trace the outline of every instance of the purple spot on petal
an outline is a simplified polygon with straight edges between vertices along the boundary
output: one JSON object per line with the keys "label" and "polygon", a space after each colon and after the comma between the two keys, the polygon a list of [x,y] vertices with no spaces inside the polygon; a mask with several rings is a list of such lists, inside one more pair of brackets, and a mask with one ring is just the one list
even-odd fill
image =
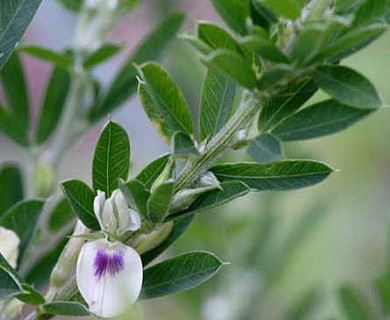
{"label": "purple spot on petal", "polygon": [[107,273],[112,277],[114,276],[124,269],[124,265],[123,254],[121,251],[115,251],[112,255],[103,250],[99,248],[95,257],[94,262],[94,271],[95,269],[94,275],[99,279],[103,278]]}

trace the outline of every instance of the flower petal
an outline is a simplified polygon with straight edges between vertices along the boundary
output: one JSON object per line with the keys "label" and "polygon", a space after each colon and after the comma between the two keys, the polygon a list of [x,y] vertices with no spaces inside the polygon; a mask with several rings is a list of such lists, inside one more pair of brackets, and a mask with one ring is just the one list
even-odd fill
{"label": "flower petal", "polygon": [[112,201],[109,199],[105,201],[103,209],[101,215],[101,221],[98,222],[100,223],[102,230],[103,230],[113,234],[116,234],[116,230],[119,226],[119,222],[116,218],[113,211],[113,205]]}
{"label": "flower petal", "polygon": [[18,248],[20,241],[18,236],[13,231],[0,226],[0,252],[10,265],[14,268],[16,268],[17,261],[18,255]]}
{"label": "flower petal", "polygon": [[121,191],[118,189],[116,189],[110,198],[111,199],[113,200],[115,204],[119,214],[119,216],[125,215],[127,212],[129,207],[125,198]]}
{"label": "flower petal", "polygon": [[124,231],[130,230],[131,231],[136,231],[140,229],[141,225],[141,218],[138,212],[135,211],[131,209],[128,209],[127,215],[128,215],[127,230]]}
{"label": "flower petal", "polygon": [[143,271],[142,263],[139,255],[135,250],[119,242],[112,243],[105,239],[90,242],[85,244],[80,254],[77,265],[76,276],[77,284],[80,292],[85,300],[88,304],[91,312],[101,317],[112,317],[119,316],[129,308],[129,305],[134,303],[137,299],[141,290],[142,285]]}
{"label": "flower petal", "polygon": [[118,189],[113,192],[111,197],[112,201],[111,203],[115,208],[118,215],[119,222],[116,231],[115,229],[115,234],[120,235],[127,231],[136,231],[140,228],[141,224],[141,219],[139,213],[131,209],[130,209],[124,196],[122,192]]}
{"label": "flower petal", "polygon": [[102,217],[101,217],[105,202],[106,198],[105,196],[105,192],[99,190],[98,189],[97,194],[94,199],[94,212],[98,220],[101,227],[102,227]]}

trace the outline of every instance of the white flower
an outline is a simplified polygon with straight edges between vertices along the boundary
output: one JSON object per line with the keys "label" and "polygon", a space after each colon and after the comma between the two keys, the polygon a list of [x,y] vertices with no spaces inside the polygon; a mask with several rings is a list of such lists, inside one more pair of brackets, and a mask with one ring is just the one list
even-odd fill
{"label": "white flower", "polygon": [[91,312],[98,316],[107,318],[122,315],[137,299],[140,293],[142,285],[143,273],[142,261],[138,253],[133,249],[119,242],[110,242],[104,238],[99,240],[90,242],[84,245],[78,259],[76,273],[77,284],[80,292],[87,303]]}
{"label": "white flower", "polygon": [[[18,248],[20,241],[18,236],[13,231],[0,226],[0,253],[14,269],[17,265],[18,254],[19,252]],[[23,307],[23,303],[15,299],[13,299],[7,302],[0,302],[0,320],[7,319],[13,319],[18,317],[21,313]]]}
{"label": "white flower", "polygon": [[[85,243],[78,258],[76,273],[76,279],[79,291],[87,303],[91,312],[100,317],[106,318],[119,316],[127,310],[137,299],[141,291],[143,275],[143,268],[141,259],[138,253],[132,248],[125,245],[120,242],[111,242],[107,239],[101,239]],[[123,195],[120,190],[115,190],[107,200],[104,192],[98,191],[94,201],[94,212],[103,231],[115,237],[120,237],[125,231],[135,231],[139,229],[141,225],[141,219],[139,214],[135,211],[130,209]]]}
{"label": "white flower", "polygon": [[18,255],[18,248],[20,240],[19,239],[17,235],[12,231],[0,226],[0,252],[3,256],[13,268],[16,268],[17,261]]}
{"label": "white flower", "polygon": [[110,198],[106,199],[105,193],[99,190],[94,200],[94,212],[98,220],[102,230],[114,235],[120,236],[127,231],[135,231],[139,229],[141,225],[141,219],[139,214],[135,211],[129,208],[126,200],[121,191],[117,188],[112,194]]}

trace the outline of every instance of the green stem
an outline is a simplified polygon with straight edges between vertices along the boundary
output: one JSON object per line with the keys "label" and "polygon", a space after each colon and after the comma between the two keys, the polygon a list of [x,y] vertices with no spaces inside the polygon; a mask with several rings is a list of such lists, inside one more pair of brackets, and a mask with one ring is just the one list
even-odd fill
{"label": "green stem", "polygon": [[179,190],[189,186],[200,176],[207,171],[209,166],[219,155],[233,144],[237,138],[239,131],[243,129],[248,129],[249,124],[251,123],[260,109],[259,104],[261,104],[260,99],[252,93],[246,93],[243,97],[241,104],[238,110],[215,137],[207,144],[204,152],[185,167],[176,182],[176,190]]}

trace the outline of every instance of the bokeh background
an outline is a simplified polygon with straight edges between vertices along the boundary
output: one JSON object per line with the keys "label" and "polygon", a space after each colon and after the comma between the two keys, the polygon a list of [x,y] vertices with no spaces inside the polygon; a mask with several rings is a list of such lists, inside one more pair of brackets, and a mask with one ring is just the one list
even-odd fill
{"label": "bokeh background", "polygon": [[[303,319],[344,319],[338,296],[339,287],[352,284],[366,305],[373,319],[377,319],[380,306],[373,282],[388,268],[390,213],[390,110],[385,103],[384,108],[351,128],[337,135],[305,142],[287,144],[287,155],[292,158],[309,158],[323,160],[339,170],[322,184],[308,189],[284,193],[256,193],[219,208],[200,214],[187,233],[169,250],[168,255],[199,249],[212,251],[230,264],[224,267],[216,277],[194,290],[170,297],[140,302],[140,307],[147,320],[196,319],[212,320]],[[187,12],[187,21],[182,31],[194,32],[195,20],[206,20],[222,23],[207,0],[190,1],[186,0],[146,0],[110,34],[110,39],[126,43],[125,50],[114,59],[97,69],[97,77],[108,83],[120,64],[149,30],[159,22],[169,11],[178,10]],[[144,114],[136,96],[112,114],[112,118],[122,124],[129,132],[132,145],[133,173],[168,149]],[[77,17],[53,0],[45,0],[26,35],[25,41],[59,50],[71,44]],[[204,70],[195,51],[182,40],[176,39],[164,54],[163,64],[175,76],[196,116]],[[390,101],[390,33],[386,33],[368,48],[346,60],[344,64],[353,66],[369,77],[378,87],[386,103]],[[77,178],[90,181],[91,161],[94,145],[103,122],[87,134],[68,154],[61,169],[61,179]],[[23,55],[28,74],[30,95],[36,116],[50,67],[47,63]],[[19,148],[0,135],[0,161],[23,161],[24,155]],[[299,314],[297,304],[307,301],[311,306],[310,313],[305,317]],[[248,158],[245,152],[229,152],[224,156],[230,160]],[[312,99],[322,99],[321,94]]]}

